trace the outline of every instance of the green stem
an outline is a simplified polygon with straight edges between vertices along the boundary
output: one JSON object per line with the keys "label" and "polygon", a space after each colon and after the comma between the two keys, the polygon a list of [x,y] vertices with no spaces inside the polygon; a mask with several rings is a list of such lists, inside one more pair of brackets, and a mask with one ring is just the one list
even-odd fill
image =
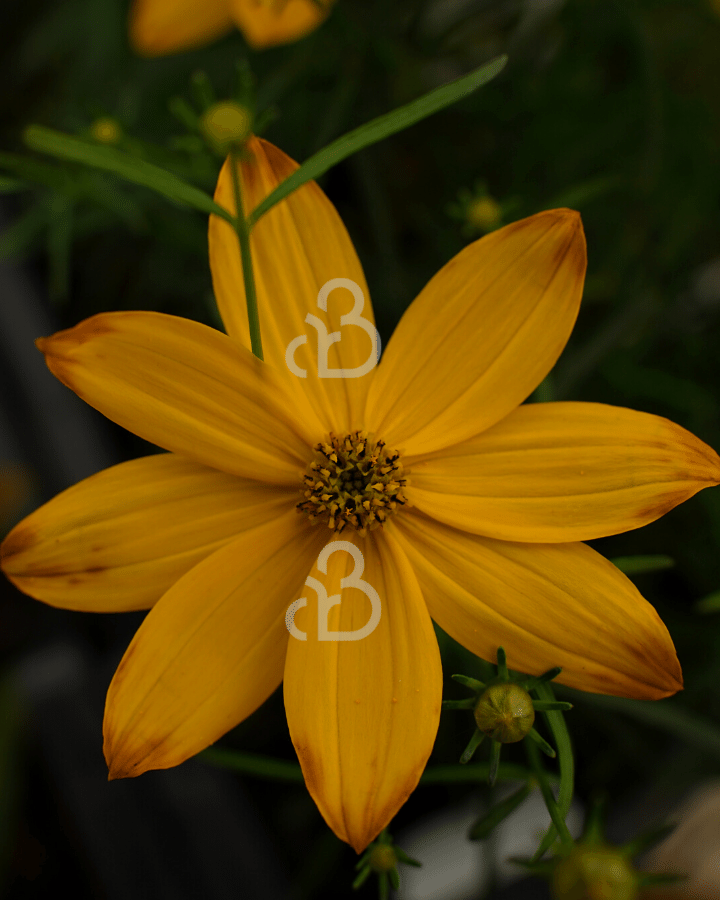
{"label": "green stem", "polygon": [[[552,792],[547,775],[541,763],[540,752],[534,743],[527,741],[525,747],[529,762],[537,780],[545,803],[553,823],[562,843],[567,846],[574,847],[574,842]],[[538,855],[537,851],[533,858]]]}
{"label": "green stem", "polygon": [[258,359],[264,360],[262,346],[257,301],[250,244],[248,223],[244,215],[241,180],[239,170],[239,156],[237,150],[233,149],[230,154],[230,163],[236,212],[234,224],[239,244],[241,257],[252,352]]}
{"label": "green stem", "polygon": [[[548,711],[542,713],[552,733],[557,749],[557,755],[560,774],[560,785],[557,803],[563,822],[569,811],[572,801],[574,789],[574,757],[568,729],[562,712],[556,711]],[[532,860],[537,861],[551,845],[556,835],[555,827],[551,826],[542,841]],[[550,683],[544,682],[536,685],[534,689],[540,699],[544,701],[555,702],[555,697]]]}

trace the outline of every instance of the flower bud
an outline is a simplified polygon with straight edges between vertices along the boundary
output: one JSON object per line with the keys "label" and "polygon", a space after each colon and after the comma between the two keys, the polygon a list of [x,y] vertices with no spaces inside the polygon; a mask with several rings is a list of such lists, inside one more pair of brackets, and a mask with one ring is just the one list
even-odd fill
{"label": "flower bud", "polygon": [[118,122],[112,118],[108,117],[102,117],[95,120],[90,127],[91,136],[98,142],[106,144],[117,144],[122,136],[122,130]]}
{"label": "flower bud", "polygon": [[487,233],[496,229],[500,226],[502,217],[502,211],[500,205],[492,198],[488,196],[483,196],[472,201],[468,207],[466,213],[467,223],[474,228]]}
{"label": "flower bud", "polygon": [[248,109],[232,101],[221,101],[208,108],[201,119],[201,128],[204,135],[216,150],[223,154],[229,150],[231,146],[243,143],[249,136],[252,130],[252,115]]}
{"label": "flower bud", "polygon": [[387,872],[394,868],[398,860],[395,850],[390,844],[378,843],[372,847],[368,860],[368,864],[372,870],[378,873]]}
{"label": "flower bud", "polygon": [[525,689],[513,682],[498,682],[487,687],[480,697],[474,709],[474,716],[479,730],[496,741],[503,743],[513,743],[522,740],[530,731],[534,723],[535,715],[532,699]]}
{"label": "flower bud", "polygon": [[554,869],[552,881],[552,892],[554,900],[635,900],[638,892],[637,878],[630,864],[625,857],[618,849],[604,846],[583,846],[582,844],[575,847],[568,856],[560,860]]}

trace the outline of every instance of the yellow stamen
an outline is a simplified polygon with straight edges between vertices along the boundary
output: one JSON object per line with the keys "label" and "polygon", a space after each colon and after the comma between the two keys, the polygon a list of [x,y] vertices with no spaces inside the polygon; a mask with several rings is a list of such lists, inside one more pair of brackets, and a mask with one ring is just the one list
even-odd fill
{"label": "yellow stamen", "polygon": [[308,464],[308,473],[303,476],[304,488],[300,490],[304,498],[296,507],[306,513],[313,524],[318,521],[326,522],[329,528],[339,533],[349,524],[362,535],[382,525],[398,507],[410,505],[403,489],[408,484],[397,452],[386,451],[384,441],[371,441],[364,432],[356,431],[343,437],[330,434],[328,441],[321,441],[313,448],[320,458]]}

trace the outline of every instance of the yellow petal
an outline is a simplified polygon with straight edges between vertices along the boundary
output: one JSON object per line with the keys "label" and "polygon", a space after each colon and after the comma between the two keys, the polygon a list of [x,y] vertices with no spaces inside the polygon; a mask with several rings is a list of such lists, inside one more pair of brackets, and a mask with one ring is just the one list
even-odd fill
{"label": "yellow petal", "polygon": [[586,265],[585,241],[579,215],[567,209],[544,212],[502,228],[469,245],[436,274],[405,313],[388,344],[368,393],[367,424],[390,445],[405,449],[408,454],[426,453],[456,444],[483,431],[503,418],[530,394],[556,362],[570,334],[578,312]]}
{"label": "yellow petal", "polygon": [[641,596],[630,580],[606,559],[583,543],[541,544],[512,543],[464,533],[412,511],[396,519],[402,546],[415,570],[432,617],[447,633],[476,655],[493,661],[499,645],[505,648],[510,668],[536,676],[558,665],[564,669],[556,681],[584,691],[649,700],[666,697],[682,689],[682,674],[671,638],[653,607]]}
{"label": "yellow petal", "polygon": [[286,395],[270,368],[220,332],[188,319],[151,312],[116,312],[96,315],[71,328],[37,342],[51,371],[67,386],[110,419],[152,443],[228,473],[279,484],[296,485],[310,455],[307,444],[317,439],[317,429],[303,439]]}
{"label": "yellow petal", "polygon": [[159,56],[202,46],[215,40],[232,28],[233,20],[229,7],[229,0],[134,0],[130,15],[129,32],[131,45],[138,54],[149,57]]}
{"label": "yellow petal", "polygon": [[294,510],[248,531],[195,566],[161,597],[146,617],[120,663],[108,691],[104,725],[104,750],[111,778],[137,776],[146,770],[173,767],[211,744],[255,710],[281,682],[288,636],[284,612],[293,598],[297,597],[310,568],[326,538],[320,529],[309,528]]}
{"label": "yellow petal", "polygon": [[54,606],[83,611],[116,612],[148,608],[190,568],[247,529],[269,521],[295,504],[293,495],[283,488],[275,488],[209,469],[175,454],[160,454],[116,465],[88,478],[58,495],[19,523],[0,546],[1,567],[10,580],[25,593]]}
{"label": "yellow petal", "polygon": [[[314,181],[292,193],[258,221],[251,234],[251,241],[264,359],[283,375],[299,416],[308,421],[320,422],[318,440],[329,430],[345,433],[362,426],[361,419],[369,381],[375,369],[357,377],[318,377],[318,330],[304,320],[309,313],[324,323],[328,333],[340,331],[341,339],[331,345],[327,354],[329,370],[354,370],[373,359],[373,341],[365,329],[374,324],[372,307],[362,268],[346,230],[333,205]],[[209,230],[209,252],[215,295],[228,334],[249,348],[250,341],[241,263],[236,236],[228,222],[211,215]],[[272,144],[254,137],[247,143],[248,159],[241,165],[245,210],[254,209],[271,190],[296,170],[297,164]],[[353,309],[353,295],[346,288],[337,288],[329,294],[326,312],[318,307],[318,292],[330,279],[346,278],[358,285],[364,299],[361,314],[366,326],[339,321]],[[235,213],[230,166],[226,161],[218,181],[214,200]],[[305,378],[291,372],[286,361],[286,349],[295,339],[305,336],[308,340],[294,351],[295,365],[308,373]]]}
{"label": "yellow petal", "polygon": [[333,0],[230,0],[231,10],[236,23],[243,33],[248,44],[257,49],[293,42],[303,37],[315,29],[329,14]]}
{"label": "yellow petal", "polygon": [[[364,569],[354,573],[378,593],[381,613],[375,630],[358,640],[318,640],[318,598],[311,586],[302,591],[308,605],[297,612],[294,624],[308,635],[306,641],[291,637],[286,660],[284,689],[289,728],[309,790],[330,828],[359,853],[386,826],[417,784],[433,746],[439,720],[443,676],[436,638],[412,568],[389,528],[383,534],[373,533],[366,540],[345,532],[329,546],[344,539],[360,550]],[[329,631],[356,631],[372,622],[372,605],[357,586],[340,587],[340,579],[354,572],[355,564],[349,553],[341,549],[330,554],[325,575],[316,566],[310,574],[325,586],[328,595],[341,594],[341,604],[331,607],[327,620]]]}
{"label": "yellow petal", "polygon": [[429,515],[465,531],[513,541],[556,542],[587,540],[626,531],[650,523],[704,488],[720,483],[720,459],[715,451],[685,429],[662,417],[598,403],[561,402],[525,404],[487,431],[474,438],[421,459],[404,460],[411,479],[406,493],[415,506]]}

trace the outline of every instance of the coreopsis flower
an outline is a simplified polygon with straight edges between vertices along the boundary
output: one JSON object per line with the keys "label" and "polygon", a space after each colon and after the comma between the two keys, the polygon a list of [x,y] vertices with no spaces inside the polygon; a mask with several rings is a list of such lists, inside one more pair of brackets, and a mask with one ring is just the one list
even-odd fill
{"label": "coreopsis flower", "polygon": [[[432,619],[473,653],[488,659],[503,645],[517,670],[537,674],[562,665],[558,681],[585,691],[648,699],[663,698],[681,689],[681,671],[670,636],[653,608],[621,571],[581,541],[621,532],[651,522],[704,487],[720,483],[720,459],[705,443],[663,417],[595,403],[565,402],[521,405],[553,366],[570,335],[579,307],[587,260],[579,214],[560,208],[520,220],[469,245],[436,274],[404,314],[378,365],[367,286],[358,257],[337,212],[317,184],[310,182],[261,217],[250,235],[265,361],[252,356],[240,258],[234,231],[224,220],[210,217],[209,246],[215,293],[227,334],[190,320],[154,312],[102,313],[38,342],[52,372],[94,408],[167,452],[114,466],[65,491],[17,525],[0,548],[3,570],[21,590],[54,606],[92,611],[148,610],[109,687],[103,729],[111,779],[177,765],[214,742],[253,712],[283,682],[289,729],[309,790],[330,827],[359,852],[382,830],[415,787],[433,746],[440,716],[442,669]],[[251,138],[241,172],[246,213],[295,170],[297,164],[268,142]],[[215,200],[234,211],[230,162],[219,177]]]}
{"label": "coreopsis flower", "polygon": [[240,29],[249,45],[257,49],[293,42],[307,35],[321,24],[329,13],[334,0],[134,0],[130,15],[129,32],[131,45],[140,55],[153,57],[200,47],[212,42],[236,27]]}

